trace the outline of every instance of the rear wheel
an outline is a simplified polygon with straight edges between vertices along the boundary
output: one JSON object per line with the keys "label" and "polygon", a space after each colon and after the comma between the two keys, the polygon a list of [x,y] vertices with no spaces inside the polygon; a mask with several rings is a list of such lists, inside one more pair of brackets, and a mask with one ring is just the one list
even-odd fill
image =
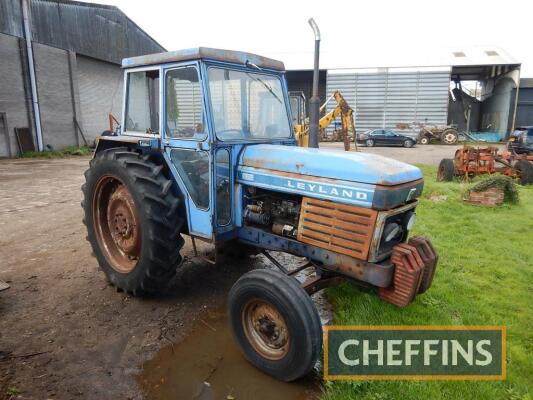
{"label": "rear wheel", "polygon": [[366,146],[369,147],[373,147],[374,145],[375,144],[373,139],[367,139],[365,142]]}
{"label": "rear wheel", "polygon": [[409,148],[413,147],[414,143],[410,140],[405,140],[403,144],[403,145],[405,148]]}
{"label": "rear wheel", "polygon": [[458,139],[458,134],[457,130],[452,128],[448,128],[443,131],[441,136],[444,143],[450,145],[457,143]]}
{"label": "rear wheel", "polygon": [[520,160],[516,162],[515,166],[514,166],[517,171],[519,176],[520,182],[523,185],[528,185],[533,184],[533,164],[525,160]]}
{"label": "rear wheel", "polygon": [[452,159],[442,159],[440,163],[439,164],[437,175],[437,181],[452,181],[455,175],[455,169],[454,160]]}
{"label": "rear wheel", "polygon": [[235,283],[230,292],[228,306],[231,326],[234,336],[245,356],[252,364],[264,372],[284,381],[292,381],[305,375],[312,369],[321,351],[322,337],[322,329],[318,313],[310,297],[300,286],[297,280],[280,272],[271,270],[254,270],[245,274]]}
{"label": "rear wheel", "polygon": [[83,194],[84,222],[87,226],[88,240],[91,244],[93,252],[109,281],[118,288],[133,294],[152,293],[165,286],[174,275],[181,261],[180,250],[184,243],[180,233],[183,222],[177,212],[179,201],[174,191],[172,182],[162,174],[163,167],[156,164],[125,148],[104,150],[92,160],[89,169],[85,172],[86,182],[82,187]]}

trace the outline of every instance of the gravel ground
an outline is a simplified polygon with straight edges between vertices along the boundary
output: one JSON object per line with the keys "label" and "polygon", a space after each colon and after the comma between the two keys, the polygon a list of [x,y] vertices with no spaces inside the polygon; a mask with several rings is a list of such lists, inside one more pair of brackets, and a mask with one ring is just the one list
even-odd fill
{"label": "gravel ground", "polygon": [[[455,145],[418,145],[412,148],[394,147],[373,147],[369,148],[364,146],[358,146],[358,150],[367,153],[378,154],[412,164],[417,164],[438,165],[443,158],[453,158],[455,151],[463,146],[461,145],[453,146]],[[320,143],[320,148],[344,151],[343,143]],[[499,147],[505,147],[502,145],[496,145]]]}

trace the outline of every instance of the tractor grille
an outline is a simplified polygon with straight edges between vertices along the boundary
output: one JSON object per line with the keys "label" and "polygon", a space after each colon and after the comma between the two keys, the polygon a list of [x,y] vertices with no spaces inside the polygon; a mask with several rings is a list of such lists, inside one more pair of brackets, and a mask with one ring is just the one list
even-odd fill
{"label": "tractor grille", "polygon": [[377,215],[377,211],[360,207],[346,205],[304,197],[303,199],[297,237],[299,241],[360,259],[367,260],[369,248],[374,230]]}

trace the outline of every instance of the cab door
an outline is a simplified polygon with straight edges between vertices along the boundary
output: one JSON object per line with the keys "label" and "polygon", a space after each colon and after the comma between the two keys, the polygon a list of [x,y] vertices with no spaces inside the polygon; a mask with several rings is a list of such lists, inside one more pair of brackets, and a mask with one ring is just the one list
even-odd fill
{"label": "cab door", "polygon": [[162,103],[161,123],[165,150],[165,154],[182,192],[184,197],[190,234],[208,239],[213,239],[213,213],[214,207],[212,195],[214,167],[213,162],[213,156],[208,141],[208,130],[206,116],[206,109],[203,95],[202,82],[198,63],[192,62],[167,67],[163,68]]}

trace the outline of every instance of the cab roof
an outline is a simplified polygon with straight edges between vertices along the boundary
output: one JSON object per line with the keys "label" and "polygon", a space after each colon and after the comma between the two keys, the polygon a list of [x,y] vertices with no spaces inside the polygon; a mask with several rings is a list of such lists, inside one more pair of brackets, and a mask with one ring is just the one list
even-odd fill
{"label": "cab roof", "polygon": [[207,59],[232,63],[245,64],[247,61],[261,68],[271,69],[283,71],[285,70],[283,62],[257,55],[238,51],[201,47],[193,48],[175,51],[151,54],[122,59],[122,68],[129,68],[142,66],[155,65],[166,63],[203,59]]}

